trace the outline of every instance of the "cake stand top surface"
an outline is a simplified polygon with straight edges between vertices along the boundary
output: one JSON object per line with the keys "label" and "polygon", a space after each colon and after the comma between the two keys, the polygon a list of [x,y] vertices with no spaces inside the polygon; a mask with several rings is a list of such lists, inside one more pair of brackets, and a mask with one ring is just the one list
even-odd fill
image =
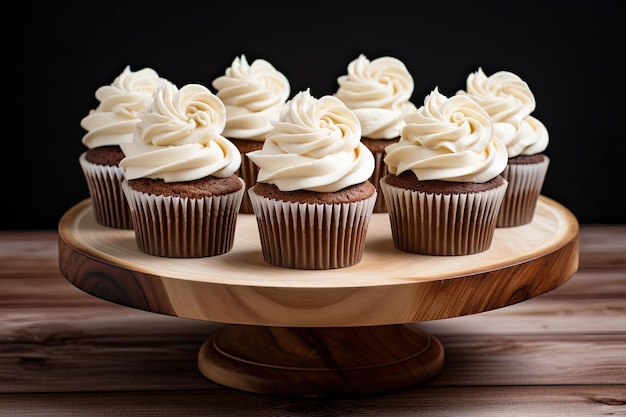
{"label": "cake stand top surface", "polygon": [[133,231],[109,228],[96,224],[89,198],[77,204],[65,213],[59,223],[59,264],[62,273],[72,284],[97,297],[131,307],[182,317],[230,323],[281,326],[325,327],[407,323],[471,314],[505,306],[539,295],[560,286],[574,274],[578,267],[578,221],[566,208],[545,196],[540,196],[533,221],[523,226],[496,229],[491,248],[478,254],[459,256],[430,256],[407,253],[394,249],[387,213],[375,213],[370,221],[363,257],[360,263],[351,267],[328,270],[296,270],[269,265],[263,260],[255,215],[243,214],[238,216],[234,245],[230,252],[215,257],[182,259],[157,257],[140,252],[137,248]]}

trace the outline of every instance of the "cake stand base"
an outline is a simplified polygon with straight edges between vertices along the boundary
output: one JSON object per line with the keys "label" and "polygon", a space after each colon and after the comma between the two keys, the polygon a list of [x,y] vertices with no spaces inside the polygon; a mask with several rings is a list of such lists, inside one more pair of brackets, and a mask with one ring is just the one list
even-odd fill
{"label": "cake stand base", "polygon": [[444,350],[438,339],[421,330],[414,324],[375,326],[314,328],[250,326],[246,325],[229,325],[211,336],[201,347],[198,358],[199,371],[207,378],[222,385],[249,392],[278,396],[301,397],[355,397],[401,390],[427,381],[440,374],[444,364]]}

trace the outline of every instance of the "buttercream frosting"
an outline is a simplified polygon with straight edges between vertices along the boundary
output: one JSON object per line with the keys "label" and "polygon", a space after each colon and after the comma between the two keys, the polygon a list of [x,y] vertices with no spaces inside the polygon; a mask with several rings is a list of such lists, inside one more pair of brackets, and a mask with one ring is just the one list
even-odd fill
{"label": "buttercream frosting", "polygon": [[88,132],[82,137],[82,143],[90,149],[98,147],[118,145],[122,143],[129,143],[133,141],[133,133],[136,125],[139,121],[138,114],[145,111],[151,105],[153,95],[160,83],[167,81],[158,75],[156,71],[150,68],[144,68],[137,71],[131,71],[130,66],[126,66],[110,85],[101,86],[96,91],[95,95],[99,102],[98,106],[90,111],[80,122],[81,127]]}
{"label": "buttercream frosting", "polygon": [[261,150],[253,151],[246,154],[259,168],[257,182],[270,183],[275,185],[282,191],[306,190],[321,192],[334,192],[349,186],[364,182],[371,177],[374,167],[374,156],[361,142],[361,128],[358,118],[340,99],[331,95],[314,98],[308,89],[298,93],[284,105],[278,120],[272,121],[273,129],[269,133]]}
{"label": "buttercream frosting", "polygon": [[152,104],[147,112],[139,114],[140,122],[136,125],[133,142],[120,145],[125,156],[119,164],[125,171],[126,179],[147,178],[162,179],[166,182],[177,182],[195,180],[209,175],[222,178],[231,176],[239,169],[242,156],[234,144],[221,135],[226,121],[226,111],[223,102],[205,86],[198,84],[188,84],[178,89],[173,83],[165,82],[160,84],[154,95]]}
{"label": "buttercream frosting", "polygon": [[356,59],[349,63],[346,74],[337,78],[339,88],[334,95],[343,101],[356,115],[361,125],[362,136],[373,139],[396,139],[400,135],[400,131],[404,124],[403,117],[417,108],[410,100],[414,90],[414,80],[404,63],[395,57],[385,56],[370,60],[362,53]]}
{"label": "buttercream frosting", "polygon": [[406,171],[412,171],[419,180],[439,180],[443,181],[484,183],[494,178],[503,171],[508,161],[506,149],[502,143],[493,133],[493,121],[484,109],[468,96],[462,95],[455,95],[449,98],[442,94],[435,88],[424,100],[424,104],[418,109],[405,117],[406,125],[402,130],[399,142],[385,147],[386,156],[384,160],[390,173],[398,175]]}
{"label": "buttercream frosting", "polygon": [[549,140],[548,130],[539,120],[530,115],[536,108],[536,100],[527,83],[514,73],[507,71],[499,71],[489,76],[485,74],[481,67],[477,71],[469,74],[466,81],[466,90],[459,90],[457,94],[468,95],[484,108],[494,121],[494,133],[506,146],[509,159],[521,155],[530,155],[543,152],[547,147]]}
{"label": "buttercream frosting", "polygon": [[225,103],[227,118],[226,125],[222,134],[228,138],[262,141],[272,128],[270,121],[277,119],[283,106],[289,97],[291,91],[289,82],[285,75],[277,70],[271,63],[263,59],[256,59],[249,64],[244,54],[234,59],[230,67],[226,69],[225,74],[213,80],[212,86],[216,89],[216,95]]}

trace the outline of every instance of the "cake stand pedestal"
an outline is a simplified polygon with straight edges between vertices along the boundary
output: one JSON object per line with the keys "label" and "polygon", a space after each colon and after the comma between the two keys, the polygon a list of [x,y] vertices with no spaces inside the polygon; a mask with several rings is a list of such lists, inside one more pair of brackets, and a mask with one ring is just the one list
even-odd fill
{"label": "cake stand pedestal", "polygon": [[496,229],[492,246],[485,252],[463,256],[429,256],[406,253],[393,248],[387,213],[375,213],[370,221],[363,260],[353,267],[321,271],[296,270],[271,266],[263,260],[255,215],[242,214],[238,217],[234,246],[230,252],[214,257],[185,259],[163,258],[144,254],[137,249],[133,231],[102,227],[96,223],[89,199],[80,202],[65,213],[59,223],[59,267],[66,279],[81,290],[114,303],[161,314],[229,324],[208,338],[198,353],[198,368],[205,377],[228,387],[261,394],[306,397],[338,397],[371,395],[404,389],[427,381],[440,374],[444,364],[444,350],[437,338],[421,330],[419,322],[478,313],[514,304],[553,290],[573,276],[578,267],[578,223],[574,215],[554,200],[540,196],[533,222],[522,226]]}

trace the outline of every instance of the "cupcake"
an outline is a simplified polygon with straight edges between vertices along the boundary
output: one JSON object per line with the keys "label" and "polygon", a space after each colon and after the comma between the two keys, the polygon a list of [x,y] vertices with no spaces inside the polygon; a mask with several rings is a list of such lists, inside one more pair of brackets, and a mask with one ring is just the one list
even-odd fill
{"label": "cupcake", "polygon": [[129,208],[120,185],[124,175],[123,169],[119,167],[119,162],[124,156],[119,144],[132,142],[134,129],[139,120],[138,114],[146,110],[151,103],[153,94],[163,79],[152,69],[146,68],[133,72],[128,65],[119,76],[109,85],[102,86],[96,90],[95,95],[100,104],[81,120],[80,126],[87,131],[81,141],[88,149],[79,156],[79,163],[86,179],[96,222],[104,226],[122,229],[133,229]]}
{"label": "cupcake", "polygon": [[456,95],[449,98],[441,94],[436,87],[424,100],[423,106],[405,117],[406,125],[402,130],[399,142],[388,146],[384,161],[388,166],[389,173],[381,181],[381,188],[387,204],[394,247],[400,250],[416,254],[433,255],[468,255],[486,251],[491,245],[500,208],[508,183],[501,175],[507,163],[506,147],[493,135],[493,122],[488,113],[468,96]]}
{"label": "cupcake", "polygon": [[523,225],[532,222],[538,199],[549,167],[549,158],[543,153],[549,143],[549,136],[546,127],[537,119],[531,115],[536,105],[535,98],[527,83],[518,76],[508,71],[500,71],[488,76],[480,68],[467,77],[466,89],[458,92],[469,96],[484,108],[494,121],[494,133],[506,146],[508,157],[508,163],[502,175],[509,183],[497,222],[497,227],[510,227]]}
{"label": "cupcake", "polygon": [[370,60],[361,54],[347,66],[347,74],[340,76],[337,80],[339,87],[334,95],[343,101],[356,115],[361,125],[362,135],[361,141],[371,150],[375,158],[375,169],[370,180],[378,189],[378,198],[373,212],[379,213],[387,211],[384,199],[380,189],[379,180],[387,174],[387,166],[383,162],[385,146],[399,141],[401,128],[405,125],[404,116],[417,109],[410,99],[414,90],[414,80],[403,62],[396,58],[385,56]]}
{"label": "cupcake", "polygon": [[221,135],[226,119],[225,107],[221,100],[201,84],[188,84],[179,89],[171,83],[162,83],[155,93],[153,102],[148,111],[139,115],[140,121],[136,127],[133,142],[120,145],[125,155],[120,164],[126,174],[122,187],[129,204],[137,246],[142,252],[156,256],[178,258],[207,257],[227,253],[232,249],[237,216],[245,188],[243,180],[235,174],[239,168],[241,160],[239,151],[233,144]]}
{"label": "cupcake", "polygon": [[[241,153],[241,167],[238,173],[244,180],[247,188],[255,184],[258,171],[257,167],[247,158],[246,153],[256,150],[260,150],[268,133],[272,129],[271,120],[276,120],[291,91],[288,79],[266,60],[258,59],[249,64],[244,54],[234,59],[230,67],[226,69],[225,74],[213,80],[212,85],[216,89],[216,94],[225,104],[227,117],[226,125],[222,134],[237,146]],[[248,195],[245,192],[240,210],[241,213],[252,214],[253,212]]]}
{"label": "cupcake", "polygon": [[249,152],[247,156],[259,167],[257,183],[248,190],[257,222],[263,256],[266,262],[275,266],[298,269],[319,270],[351,267],[362,260],[367,230],[377,195],[375,187],[369,180],[374,168],[374,156],[360,140],[361,130],[355,114],[338,98],[328,95],[316,99],[308,89],[300,92],[286,103],[277,121],[272,122],[273,126],[261,150]]}

